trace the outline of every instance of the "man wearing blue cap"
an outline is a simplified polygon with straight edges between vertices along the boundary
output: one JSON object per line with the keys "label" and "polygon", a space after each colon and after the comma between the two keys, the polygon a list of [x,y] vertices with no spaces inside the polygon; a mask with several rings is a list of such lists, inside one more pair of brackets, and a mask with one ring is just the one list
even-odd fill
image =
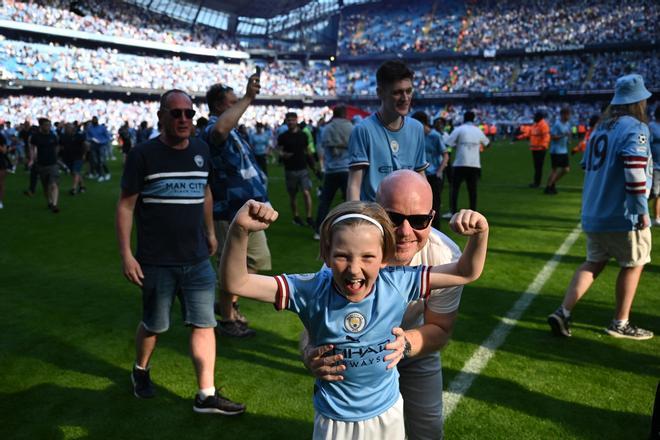
{"label": "man wearing blue cap", "polygon": [[570,336],[571,311],[612,257],[616,259],[620,267],[616,285],[616,306],[613,320],[605,332],[613,337],[643,340],[653,338],[653,332],[632,325],[628,319],[644,264],[650,263],[651,238],[646,189],[646,167],[650,152],[646,110],[646,100],[652,95],[644,86],[643,78],[635,73],[619,78],[616,83],[614,96],[591,135],[582,163],[585,173],[582,209],[582,227],[587,237],[587,259],[576,271],[559,308],[547,318],[553,333],[558,336]]}

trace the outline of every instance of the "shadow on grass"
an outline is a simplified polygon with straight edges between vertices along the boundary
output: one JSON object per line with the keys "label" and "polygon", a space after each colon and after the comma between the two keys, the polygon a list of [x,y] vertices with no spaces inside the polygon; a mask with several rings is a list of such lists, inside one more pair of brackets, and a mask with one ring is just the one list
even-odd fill
{"label": "shadow on grass", "polygon": [[[529,258],[539,260],[546,262],[550,260],[554,257],[554,253],[544,252],[538,252],[519,250],[506,249],[490,247],[488,249],[489,258],[495,255],[510,255],[523,258]],[[569,264],[576,268],[585,261],[585,256],[565,255],[561,257],[561,264]]]}
{"label": "shadow on grass", "polygon": [[[644,438],[648,433],[649,415],[595,407],[576,402],[562,400],[561,396],[554,396],[550,394],[530,390],[518,383],[508,380],[479,375],[468,393],[469,398],[475,399],[495,408],[508,408],[517,412],[560,425],[562,430],[572,432],[575,438],[586,439],[623,438]],[[490,433],[504,431],[507,421],[490,419],[488,414],[482,418],[482,422],[473,424],[471,430],[473,438],[488,438]],[[549,434],[537,438],[558,438]],[[460,403],[454,415],[458,415],[461,411]],[[450,375],[455,375],[457,371],[449,370]],[[492,411],[494,417],[500,411]],[[495,423],[503,425],[496,428]],[[478,429],[484,430],[480,435]]]}
{"label": "shadow on grass", "polygon": [[[46,335],[42,337],[38,347],[27,347],[21,357],[30,359],[30,363],[55,365],[57,369],[49,368],[48,371],[57,372],[55,376],[42,378],[49,383],[39,383],[20,391],[0,393],[0,411],[3,415],[3,422],[0,426],[0,438],[23,439],[106,438],[138,438],[181,439],[181,433],[186,433],[186,438],[239,438],[244,439],[293,438],[310,438],[312,430],[312,423],[304,420],[264,414],[251,414],[248,401],[248,412],[240,417],[229,417],[195,414],[192,410],[192,396],[185,399],[157,384],[157,395],[155,399],[141,400],[133,397],[129,377],[129,371],[115,366],[86,352],[71,344]],[[3,389],[22,388],[20,384],[4,383]],[[39,378],[26,376],[26,382],[39,381]],[[81,377],[79,387],[75,377],[80,374],[92,377]]]}
{"label": "shadow on grass", "polygon": [[103,390],[94,390],[45,384],[41,384],[16,393],[0,393],[0,406],[4,420],[0,429],[0,437],[6,439],[69,439],[74,438],[97,439],[155,439],[209,438],[225,439],[238,438],[242,440],[283,438],[298,439],[311,439],[313,423],[287,417],[277,417],[259,414],[246,413],[240,416],[230,417],[215,415],[197,414],[192,411],[192,400],[180,398],[169,393],[160,392],[156,398],[148,400],[138,400],[127,393],[126,387],[114,384]]}

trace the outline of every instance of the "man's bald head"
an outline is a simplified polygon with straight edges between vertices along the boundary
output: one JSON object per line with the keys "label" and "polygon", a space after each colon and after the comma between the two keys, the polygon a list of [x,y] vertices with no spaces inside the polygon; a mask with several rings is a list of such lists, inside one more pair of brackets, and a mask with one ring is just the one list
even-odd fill
{"label": "man's bald head", "polygon": [[[383,178],[377,190],[376,200],[386,211],[401,214],[405,216],[418,215],[429,215],[432,211],[433,196],[431,188],[425,177],[411,170],[398,170]],[[431,228],[430,222],[425,229],[413,229],[407,219],[395,227],[397,244],[393,264],[400,265],[408,265],[414,257],[427,243]]]}
{"label": "man's bald head", "polygon": [[381,182],[377,190],[376,201],[387,210],[389,205],[394,201],[403,201],[400,199],[406,199],[415,204],[417,208],[427,213],[431,210],[432,204],[432,190],[426,178],[414,171],[404,169],[395,171],[384,178]]}

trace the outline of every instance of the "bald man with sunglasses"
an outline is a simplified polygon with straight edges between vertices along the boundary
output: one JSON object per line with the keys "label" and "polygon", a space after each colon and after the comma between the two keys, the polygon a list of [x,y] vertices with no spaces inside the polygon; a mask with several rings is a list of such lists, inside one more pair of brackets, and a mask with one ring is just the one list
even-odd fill
{"label": "bald man with sunglasses", "polygon": [[[398,367],[400,375],[400,389],[404,402],[404,414],[407,439],[412,440],[443,439],[442,398],[442,375],[439,351],[448,343],[457,316],[462,290],[460,286],[434,290],[427,302],[417,301],[409,304],[401,325],[406,333],[387,346],[387,350],[395,350],[404,344],[403,359],[397,358],[391,362]],[[435,214],[432,208],[433,197],[431,187],[423,176],[411,170],[398,170],[385,177],[380,183],[376,196],[377,202],[385,208],[394,224],[397,242],[394,260],[390,264],[406,266],[447,264],[460,258],[460,249],[450,238],[430,226]],[[304,349],[304,360],[309,369],[319,378],[330,381],[342,380],[341,372],[346,369],[339,356],[322,357],[331,348],[327,346],[309,347]]]}

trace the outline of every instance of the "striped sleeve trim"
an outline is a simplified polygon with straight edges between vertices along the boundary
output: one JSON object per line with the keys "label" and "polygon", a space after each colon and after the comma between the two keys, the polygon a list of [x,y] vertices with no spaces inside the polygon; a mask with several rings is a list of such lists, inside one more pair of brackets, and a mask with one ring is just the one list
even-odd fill
{"label": "striped sleeve trim", "polygon": [[279,275],[274,277],[277,283],[277,289],[276,298],[274,306],[277,311],[287,310],[289,305],[290,294],[290,290],[287,282],[285,276]]}
{"label": "striped sleeve trim", "polygon": [[425,170],[431,165],[427,162],[422,166],[415,169],[415,171],[420,172]]}
{"label": "striped sleeve trim", "polygon": [[639,156],[625,156],[624,159],[624,168],[645,168],[647,165],[647,157]]}
{"label": "striped sleeve trim", "polygon": [[365,162],[357,162],[351,163],[349,164],[349,168],[367,167],[371,164],[367,161],[363,161]]}
{"label": "striped sleeve trim", "polygon": [[420,298],[425,299],[429,297],[431,292],[430,285],[430,280],[431,266],[422,266],[420,273],[421,280],[420,285]]}
{"label": "striped sleeve trim", "polygon": [[164,178],[172,178],[177,177],[181,178],[200,177],[208,177],[208,171],[192,171],[188,172],[169,172],[159,173],[148,175],[144,177],[144,181],[147,181]]}

